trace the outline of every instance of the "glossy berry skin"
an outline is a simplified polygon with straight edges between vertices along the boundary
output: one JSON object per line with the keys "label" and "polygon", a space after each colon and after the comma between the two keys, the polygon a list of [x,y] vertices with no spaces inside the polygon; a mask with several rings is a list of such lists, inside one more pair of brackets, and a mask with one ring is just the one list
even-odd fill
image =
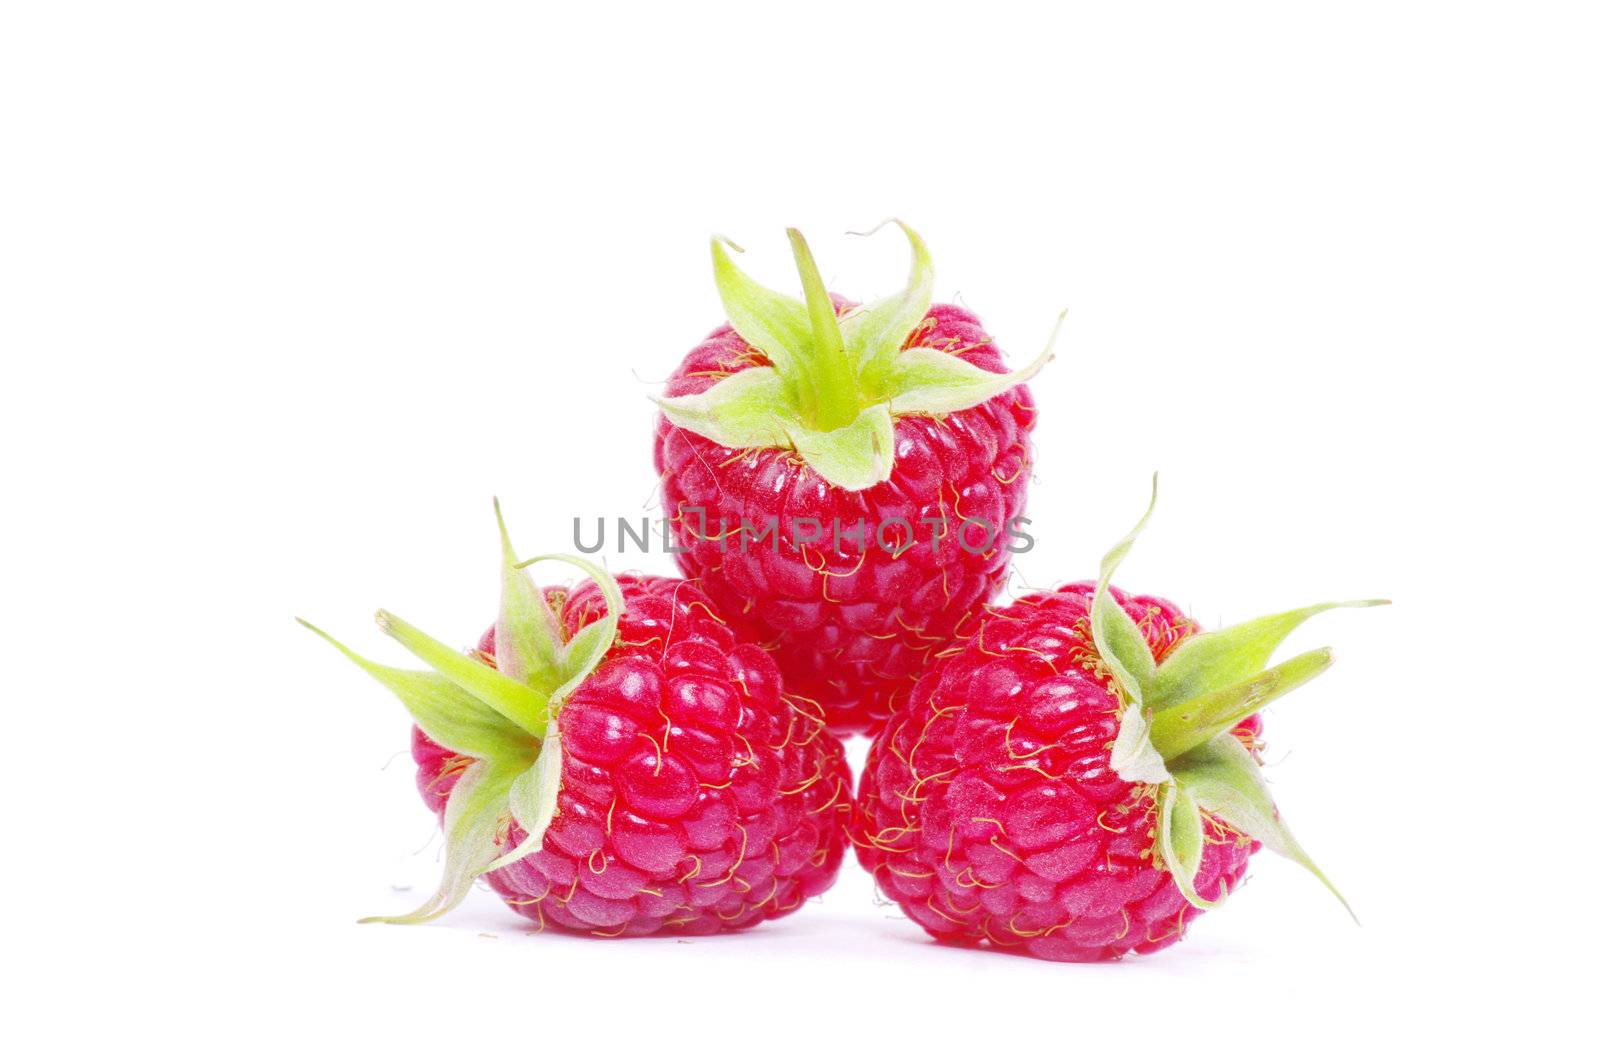
{"label": "glossy berry skin", "polygon": [[[1110,767],[1110,748],[1117,732],[1120,704],[1092,643],[1088,617],[1095,584],[1077,583],[1030,595],[992,613],[980,629],[918,681],[908,709],[891,720],[872,746],[861,782],[854,835],[858,855],[881,889],[932,936],[949,942],[993,946],[1051,960],[1094,961],[1159,950],[1177,941],[1198,912],[1152,855],[1156,825],[1153,789],[1123,782]],[[1257,844],[1209,818],[1196,889],[1208,901],[1236,887]],[[1158,662],[1196,626],[1166,600],[1112,590],[1113,595],[1139,624]],[[1253,747],[1260,721],[1252,716],[1233,733]]]}
{"label": "glossy berry skin", "polygon": [[[696,580],[740,632],[772,650],[791,692],[817,702],[834,732],[876,731],[931,661],[1001,591],[1008,569],[1011,521],[1022,515],[1032,460],[1030,436],[1035,416],[1028,387],[1020,385],[983,404],[939,419],[910,415],[896,420],[893,473],[887,481],[859,492],[833,486],[786,449],[734,451],[659,418],[654,451],[666,512],[673,525],[678,564],[686,576]],[[1002,355],[974,315],[956,306],[934,305],[904,345],[944,349],[990,372],[1004,371]],[[721,378],[766,361],[725,324],[689,353],[667,384],[668,396],[700,393]],[[779,519],[777,542],[753,540],[773,517]],[[812,526],[794,519],[818,519],[823,540],[808,544]],[[965,518],[971,520],[963,548],[953,537]],[[847,536],[864,520],[865,542]],[[740,535],[743,520],[755,533]]]}
{"label": "glossy berry skin", "polygon": [[[625,606],[616,641],[597,670],[576,689],[559,713],[563,758],[558,810],[539,851],[484,877],[513,910],[540,924],[597,935],[706,934],[740,929],[791,912],[832,885],[840,866],[850,813],[849,776],[840,745],[815,718],[786,700],[777,668],[763,650],[738,640],[703,594],[690,584],[673,578],[620,576]],[[443,816],[445,798],[468,762],[413,730],[418,787],[429,807]],[[569,636],[605,613],[599,589],[587,582],[573,593],[546,591]],[[526,835],[510,822],[501,847],[508,850]],[[493,629],[479,644],[480,655],[492,663]]]}

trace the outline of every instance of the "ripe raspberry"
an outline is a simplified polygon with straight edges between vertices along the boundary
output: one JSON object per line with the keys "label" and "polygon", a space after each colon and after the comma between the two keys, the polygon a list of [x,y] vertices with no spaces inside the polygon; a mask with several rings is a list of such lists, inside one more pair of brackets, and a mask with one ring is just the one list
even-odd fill
{"label": "ripe raspberry", "polygon": [[740,631],[772,649],[791,692],[818,702],[834,732],[874,731],[930,661],[1004,586],[1011,548],[1020,541],[1035,414],[1024,381],[1044,365],[1050,350],[1025,370],[1006,373],[1001,353],[974,314],[952,305],[931,305],[932,271],[923,242],[907,227],[915,261],[906,291],[864,307],[827,295],[802,237],[789,232],[807,295],[804,304],[757,286],[735,267],[720,242],[712,243],[717,279],[730,320],[690,352],[669,381],[655,440],[655,460],[684,575],[696,579]]}
{"label": "ripe raspberry", "polygon": [[[412,923],[438,916],[458,904],[480,874],[513,910],[539,923],[604,936],[733,931],[791,912],[832,885],[841,861],[849,809],[849,777],[839,742],[784,696],[778,669],[762,649],[738,639],[694,585],[674,579],[626,575],[617,581],[581,560],[573,560],[594,578],[573,591],[535,590],[506,547],[506,602],[473,655],[455,654],[380,611],[380,624],[440,672],[405,674],[355,659],[402,697],[414,715],[413,752],[423,799],[442,818],[447,838],[446,878],[437,894],[409,917],[373,918]],[[516,689],[533,690],[531,714],[518,709]]]}
{"label": "ripe raspberry", "polygon": [[884,892],[931,935],[947,941],[1005,947],[1050,960],[1089,961],[1160,950],[1178,940],[1192,918],[1236,888],[1251,854],[1264,844],[1322,876],[1278,818],[1251,752],[1260,731],[1258,708],[1325,669],[1332,657],[1325,648],[1263,671],[1277,643],[1312,614],[1340,604],[1327,604],[1271,616],[1206,635],[1165,599],[1125,594],[1108,583],[1133,534],[1106,557],[1100,580],[1029,595],[992,613],[966,642],[952,649],[914,686],[909,709],[893,718],[873,744],[861,781],[854,837],[860,859]]}

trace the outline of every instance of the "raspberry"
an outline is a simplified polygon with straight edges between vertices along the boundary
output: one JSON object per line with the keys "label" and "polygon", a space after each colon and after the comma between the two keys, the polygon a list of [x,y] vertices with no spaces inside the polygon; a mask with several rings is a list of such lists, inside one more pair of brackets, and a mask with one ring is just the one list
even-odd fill
{"label": "raspberry", "polygon": [[[921,241],[907,229],[917,259],[906,293],[865,307],[825,294],[799,234],[791,232],[808,295],[807,307],[752,285],[714,243],[720,285],[731,319],[690,352],[669,380],[655,440],[655,460],[684,575],[695,579],[741,632],[772,649],[791,691],[819,704],[834,732],[873,731],[902,702],[919,672],[1004,588],[1011,547],[1020,547],[1035,414],[1025,380],[1050,354],[1021,372],[1007,373],[999,350],[976,317],[960,307],[930,304],[931,273]],[[837,339],[847,363],[831,375],[821,352]],[[810,408],[831,392],[843,408],[831,420]],[[793,317],[809,311],[811,331],[794,338]],[[877,342],[877,372],[872,369],[868,337]],[[774,352],[785,340],[796,349]]]}
{"label": "raspberry", "polygon": [[1178,940],[1194,917],[1238,887],[1251,855],[1264,843],[1320,874],[1277,817],[1250,752],[1260,736],[1259,706],[1326,668],[1325,648],[1266,671],[1261,668],[1277,643],[1323,604],[1206,634],[1165,599],[1124,594],[1108,582],[1132,535],[1104,563],[1100,583],[1071,583],[994,610],[974,633],[917,681],[907,710],[892,719],[871,748],[860,786],[854,836],[859,857],[883,891],[932,936],[954,942],[991,945],[1051,960],[1090,961],[1159,950]]}
{"label": "raspberry", "polygon": [[[447,660],[390,615],[384,627],[444,673],[411,675],[440,696],[470,685],[485,697],[505,690],[499,680],[526,670],[528,686],[540,687],[539,672],[526,666],[549,648],[587,654],[548,697],[544,729],[507,725],[481,701],[476,715],[458,699],[442,712],[393,671],[356,659],[403,697],[417,721],[412,740],[419,791],[444,824],[447,843],[446,881],[437,895],[403,923],[430,919],[455,906],[478,874],[518,913],[541,924],[603,936],[732,931],[789,913],[830,886],[838,873],[850,811],[849,775],[840,744],[813,715],[786,697],[778,669],[763,649],[738,639],[703,593],[682,580],[628,575],[616,580],[576,559],[596,579],[570,591],[533,589],[507,554],[508,604],[472,654]],[[548,643],[506,633],[542,610],[554,620]],[[464,721],[495,729],[489,738],[463,728]]]}

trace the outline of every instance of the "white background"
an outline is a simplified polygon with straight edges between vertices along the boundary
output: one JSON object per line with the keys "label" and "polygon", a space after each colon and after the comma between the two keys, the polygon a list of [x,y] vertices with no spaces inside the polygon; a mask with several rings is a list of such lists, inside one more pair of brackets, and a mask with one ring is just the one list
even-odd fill
{"label": "white background", "polygon": [[[0,18],[0,351],[4,355],[6,940],[13,1056],[149,1041],[176,1055],[345,1049],[400,1055],[832,1055],[1210,1055],[1554,1043],[1579,1032],[1594,938],[1594,420],[1597,294],[1596,23],[1585,5],[1499,4],[915,5],[429,5],[425,4],[9,4]],[[1171,596],[1209,624],[1324,599],[1387,594],[1394,608],[1319,617],[1289,647],[1337,646],[1339,666],[1270,712],[1271,774],[1284,814],[1356,905],[1360,928],[1303,872],[1261,856],[1245,888],[1172,951],[1108,966],[1066,966],[930,945],[848,861],[837,889],[791,918],[733,938],[620,942],[531,934],[487,893],[426,928],[356,927],[355,917],[414,904],[438,872],[432,823],[412,792],[399,705],[290,620],[303,613],[384,660],[402,658],[367,622],[379,604],[461,644],[487,623],[494,604],[493,494],[525,553],[568,548],[572,516],[641,515],[653,501],[648,394],[719,316],[705,246],[714,231],[742,242],[755,275],[793,289],[782,226],[805,228],[834,290],[863,298],[898,286],[907,256],[896,233],[846,237],[893,214],[921,228],[940,270],[939,297],[969,304],[1016,359],[1030,357],[1068,306],[1058,359],[1038,382],[1037,549],[1018,566],[1037,585],[1084,577],[1143,507],[1150,470],[1163,472],[1163,501],[1120,583]],[[610,558],[665,574],[666,556]]]}

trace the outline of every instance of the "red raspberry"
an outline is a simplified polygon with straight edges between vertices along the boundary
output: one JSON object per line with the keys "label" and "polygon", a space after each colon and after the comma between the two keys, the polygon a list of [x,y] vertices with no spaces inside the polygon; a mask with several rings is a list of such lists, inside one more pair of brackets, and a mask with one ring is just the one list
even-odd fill
{"label": "red raspberry", "polygon": [[[1325,648],[1263,672],[1260,667],[1283,635],[1326,604],[1203,635],[1173,604],[1156,597],[1127,595],[1107,584],[1119,556],[1114,549],[1100,582],[1116,607],[1104,607],[1100,632],[1094,628],[1095,583],[1073,583],[994,610],[977,631],[916,682],[908,709],[891,720],[872,746],[860,786],[854,837],[860,859],[882,890],[931,935],[954,942],[994,945],[1053,960],[1087,961],[1155,951],[1176,942],[1199,911],[1233,891],[1262,841],[1317,871],[1278,819],[1249,754],[1261,731],[1254,709],[1328,665]],[[1118,748],[1133,746],[1143,717],[1152,757],[1128,758]]]}
{"label": "red raspberry", "polygon": [[[1016,948],[1049,959],[1092,960],[1159,949],[1177,940],[1193,911],[1171,878],[1151,858],[1155,834],[1154,789],[1121,781],[1109,765],[1121,706],[1089,636],[1088,613],[1093,586],[1070,585],[1052,593],[1032,594],[993,614],[975,637],[916,684],[908,711],[893,719],[872,747],[861,784],[856,842],[862,863],[909,916],[936,937]],[[1211,900],[1238,882],[1256,845],[1219,830],[1207,847],[1197,886]],[[1165,601],[1113,591],[1119,603],[1177,615]]]}
{"label": "red raspberry", "polygon": [[[564,750],[559,811],[546,833],[544,849],[485,877],[513,910],[538,922],[602,935],[705,934],[737,929],[789,913],[833,884],[842,858],[843,822],[849,814],[849,778],[840,743],[782,695],[782,680],[769,655],[751,643],[739,643],[702,593],[682,580],[624,575],[618,578],[626,604],[615,647],[560,711]],[[412,753],[423,798],[440,816],[461,765],[415,728]],[[586,582],[559,609],[568,638],[605,612],[598,587]],[[493,661],[494,628],[481,639],[478,650]],[[514,824],[505,842],[515,846],[526,834]]]}
{"label": "red raspberry", "polygon": [[[792,693],[817,701],[835,732],[873,731],[884,721],[932,659],[1004,587],[1011,547],[1020,547],[1035,412],[1024,379],[1044,362],[1007,375],[1001,352],[974,315],[956,306],[928,304],[931,273],[921,241],[907,229],[918,259],[902,305],[891,299],[866,307],[824,294],[803,241],[791,231],[807,292],[813,330],[842,335],[847,368],[830,381],[820,353],[830,340],[808,336],[780,357],[771,351],[787,332],[772,321],[799,304],[753,286],[714,244],[723,296],[733,318],[691,351],[669,380],[655,440],[655,460],[684,575],[696,579],[739,630],[772,650]],[[901,323],[879,360],[926,358],[934,383],[908,368],[868,371],[862,320],[899,308]],[[831,384],[844,408],[831,422],[805,412],[806,386],[826,395]],[[745,381],[764,372],[771,387],[751,397]],[[843,457],[830,441],[857,433]],[[792,424],[774,435],[773,422]],[[917,392],[897,397],[897,385]]]}
{"label": "red raspberry", "polygon": [[[440,894],[403,922],[437,916],[460,900],[473,876],[481,873],[511,908],[536,922],[597,935],[714,934],[788,914],[835,882],[850,814],[850,775],[838,741],[784,695],[778,669],[762,649],[738,639],[698,588],[674,578],[623,576],[614,584],[542,593],[563,645],[582,644],[581,632],[603,623],[610,610],[604,592],[619,592],[622,618],[589,672],[558,698],[558,781],[541,822],[519,814],[515,792],[484,810],[482,844],[467,856],[456,807],[463,778],[519,751],[498,751],[483,762],[465,749],[447,749],[449,727],[408,701],[420,724],[412,731],[419,792],[446,827],[446,885]],[[482,637],[467,677],[507,671],[496,663],[496,639],[508,621],[503,607],[501,620]],[[523,732],[525,772],[539,773],[541,741]],[[514,858],[535,828],[543,842]],[[458,857],[469,858],[466,874],[454,870]]]}

